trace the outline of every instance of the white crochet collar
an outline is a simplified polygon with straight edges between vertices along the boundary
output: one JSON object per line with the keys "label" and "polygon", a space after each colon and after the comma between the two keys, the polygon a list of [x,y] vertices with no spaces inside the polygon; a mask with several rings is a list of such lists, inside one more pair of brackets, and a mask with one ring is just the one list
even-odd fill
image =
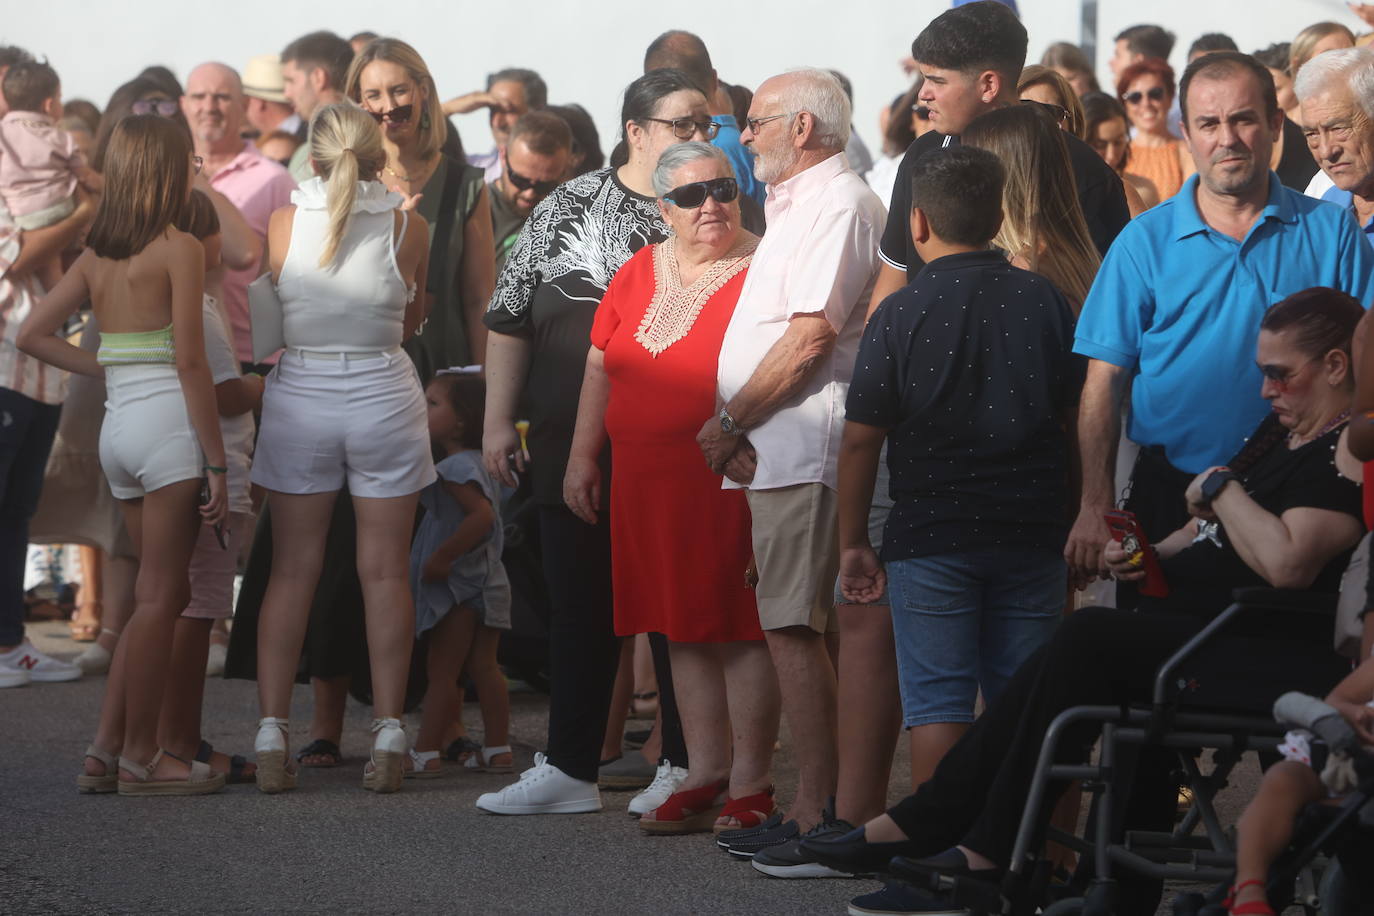
{"label": "white crochet collar", "polygon": [[[400,206],[404,199],[400,193],[389,190],[378,181],[358,181],[357,192],[351,212],[380,213],[388,212]],[[299,208],[309,210],[327,210],[328,205],[325,181],[320,176],[315,176],[300,184],[291,196],[291,202]]]}

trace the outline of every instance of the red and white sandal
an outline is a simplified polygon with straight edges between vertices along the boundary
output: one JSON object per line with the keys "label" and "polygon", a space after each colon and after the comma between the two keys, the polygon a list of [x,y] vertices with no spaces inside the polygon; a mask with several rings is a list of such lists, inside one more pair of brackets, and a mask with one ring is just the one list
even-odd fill
{"label": "red and white sandal", "polygon": [[717,783],[698,788],[673,793],[657,808],[640,817],[639,825],[646,833],[664,835],[678,835],[709,831],[719,814],[726,799],[728,791],[728,779]]}

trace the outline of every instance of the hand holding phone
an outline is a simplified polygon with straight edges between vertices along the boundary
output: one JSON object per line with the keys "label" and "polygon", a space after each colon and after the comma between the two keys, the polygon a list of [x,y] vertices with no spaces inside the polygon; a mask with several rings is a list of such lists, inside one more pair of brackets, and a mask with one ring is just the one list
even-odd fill
{"label": "hand holding phone", "polygon": [[1143,570],[1144,576],[1139,590],[1142,595],[1159,598],[1168,597],[1169,588],[1155,551],[1150,545],[1134,514],[1123,510],[1113,510],[1104,513],[1104,518],[1114,541],[1120,545],[1132,567]]}

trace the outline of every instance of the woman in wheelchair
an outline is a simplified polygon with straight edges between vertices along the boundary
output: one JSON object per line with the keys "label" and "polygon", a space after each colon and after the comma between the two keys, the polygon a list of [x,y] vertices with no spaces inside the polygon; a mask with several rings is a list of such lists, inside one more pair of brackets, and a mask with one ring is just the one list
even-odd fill
{"label": "woman in wheelchair", "polygon": [[[1238,822],[1236,883],[1226,904],[1233,916],[1274,916],[1265,895],[1265,886],[1269,868],[1291,841],[1295,821],[1304,806],[1328,799],[1332,795],[1321,775],[1326,750],[1307,733],[1291,731],[1280,749],[1286,759],[1267,770],[1257,793]],[[1366,659],[1357,669],[1339,683],[1324,701],[1339,712],[1365,749],[1374,749],[1374,659]]]}
{"label": "woman in wheelchair", "polygon": [[[1053,718],[1072,706],[1125,704],[1147,700],[1157,667],[1230,603],[1233,589],[1260,586],[1337,593],[1346,560],[1362,535],[1360,465],[1344,445],[1352,395],[1351,338],[1364,310],[1351,296],[1330,289],[1315,288],[1292,295],[1265,312],[1256,351],[1271,412],[1228,467],[1203,471],[1187,491],[1191,521],[1157,545],[1158,561],[1170,589],[1166,598],[1142,598],[1139,612],[1092,607],[1068,616],[1050,642],[1026,662],[1003,692],[941,762],[932,778],[884,814],[843,836],[803,840],[802,847],[825,865],[855,873],[885,873],[893,856],[911,857],[916,872],[999,880],[1009,860],[1043,739]],[[1128,813],[1133,826],[1167,829],[1174,813],[1176,788],[1162,767],[1147,774],[1142,758]],[[891,887],[882,908],[900,893],[906,909],[867,908],[857,900],[849,912],[962,913],[913,889]],[[1059,754],[1085,760],[1098,734],[1094,723],[1081,723],[1067,730]],[[1140,579],[1145,575],[1117,543],[1104,545],[1104,563],[1119,579]],[[1154,913],[1155,903],[1139,892],[1123,895],[1120,913]],[[1275,672],[1264,670],[1253,675],[1272,682]],[[1053,791],[1046,800],[1046,815],[1056,799]],[[1313,637],[1329,640],[1329,630]]]}

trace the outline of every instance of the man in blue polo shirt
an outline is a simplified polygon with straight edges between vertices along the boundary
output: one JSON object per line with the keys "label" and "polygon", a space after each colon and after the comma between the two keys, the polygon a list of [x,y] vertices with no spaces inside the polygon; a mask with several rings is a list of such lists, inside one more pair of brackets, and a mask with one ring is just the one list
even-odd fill
{"label": "man in blue polo shirt", "polygon": [[1374,50],[1367,48],[1349,48],[1320,53],[1301,68],[1294,86],[1301,108],[1306,137],[1319,166],[1334,183],[1320,198],[1348,209],[1362,228],[1367,240],[1374,244],[1374,119],[1374,95],[1365,88],[1374,85]]}
{"label": "man in blue polo shirt", "polygon": [[1074,350],[1091,358],[1078,421],[1083,465],[1083,501],[1064,555],[1082,584],[1101,574],[1101,551],[1109,536],[1102,514],[1115,504],[1113,473],[1123,399],[1128,387],[1132,396],[1128,437],[1141,445],[1128,503],[1154,542],[1186,521],[1184,490],[1196,473],[1229,460],[1269,409],[1260,395],[1261,376],[1253,357],[1261,316],[1270,304],[1307,287],[1327,286],[1346,291],[1367,305],[1374,296],[1374,253],[1345,209],[1286,190],[1268,168],[1283,121],[1270,72],[1252,58],[1232,51],[1199,57],[1185,72],[1181,82],[1185,135],[1198,172],[1176,196],[1130,222],[1112,245],[1082,310]]}

